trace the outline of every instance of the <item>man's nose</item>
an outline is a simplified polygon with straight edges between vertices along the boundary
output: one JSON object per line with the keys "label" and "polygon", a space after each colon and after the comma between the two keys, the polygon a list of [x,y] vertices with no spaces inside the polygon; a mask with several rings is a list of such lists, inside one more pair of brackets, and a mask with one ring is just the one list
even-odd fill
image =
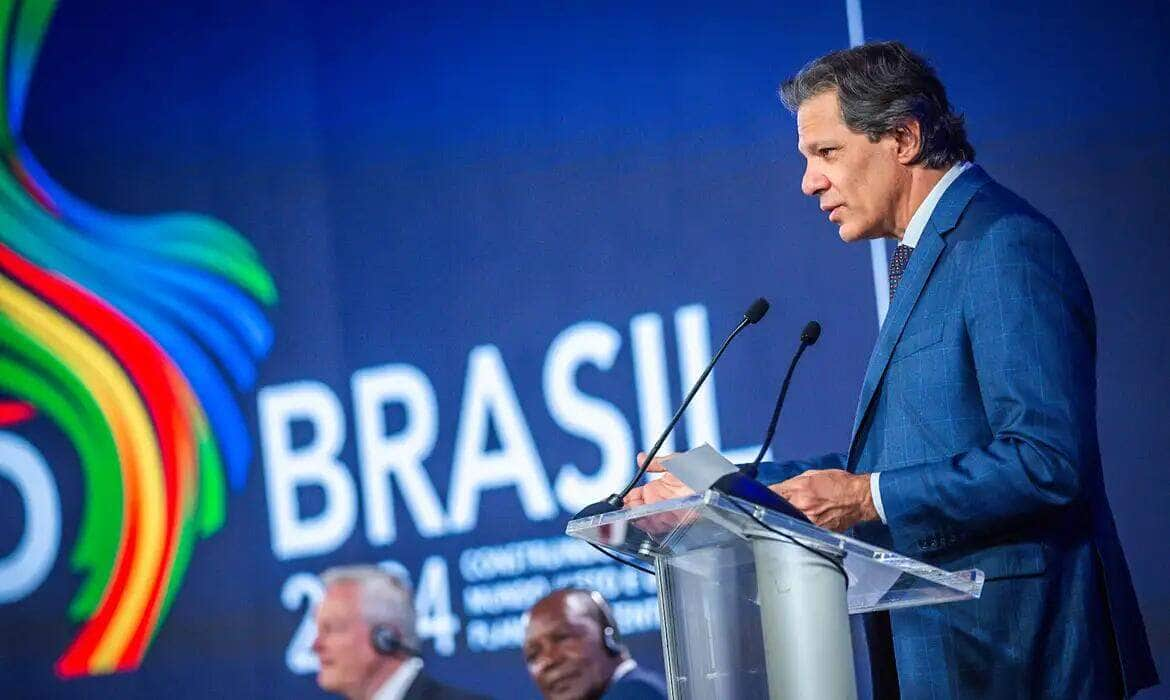
{"label": "man's nose", "polygon": [[542,652],[535,658],[531,664],[533,676],[539,677],[556,666],[559,657],[554,653]]}
{"label": "man's nose", "polygon": [[801,180],[801,189],[804,194],[810,196],[816,196],[829,188],[829,183],[826,177],[819,171],[808,165]]}
{"label": "man's nose", "polygon": [[319,634],[315,635],[311,646],[311,650],[316,654],[320,655],[321,642],[321,638]]}

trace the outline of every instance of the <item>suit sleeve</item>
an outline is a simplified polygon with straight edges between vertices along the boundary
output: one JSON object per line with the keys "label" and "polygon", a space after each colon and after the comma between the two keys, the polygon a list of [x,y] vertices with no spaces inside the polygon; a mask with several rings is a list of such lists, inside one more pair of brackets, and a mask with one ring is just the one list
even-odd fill
{"label": "suit sleeve", "polygon": [[879,483],[887,521],[895,546],[902,551],[933,551],[971,537],[995,536],[1010,531],[1047,512],[1080,499],[1085,465],[1097,454],[1095,423],[1095,332],[1091,302],[1082,276],[1062,236],[1043,219],[1020,216],[999,220],[977,244],[965,282],[962,303],[970,354],[991,435],[990,444],[942,460],[884,472]]}
{"label": "suit sleeve", "polygon": [[758,474],[758,480],[766,485],[770,485],[782,482],[808,470],[821,469],[843,469],[846,461],[846,455],[841,453],[831,453],[810,458],[780,462],[760,462]]}

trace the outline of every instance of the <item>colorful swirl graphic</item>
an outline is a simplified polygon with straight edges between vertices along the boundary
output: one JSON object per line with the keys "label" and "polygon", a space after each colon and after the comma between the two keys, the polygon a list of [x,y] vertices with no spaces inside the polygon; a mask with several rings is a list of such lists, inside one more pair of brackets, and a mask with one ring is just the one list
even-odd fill
{"label": "colorful swirl graphic", "polygon": [[0,0],[0,19],[6,39],[0,79],[0,301],[0,418],[10,424],[28,418],[35,409],[58,425],[78,452],[85,484],[84,510],[70,564],[83,578],[69,609],[70,620],[82,623],[77,636],[56,663],[63,678],[137,669],[175,598],[192,555],[193,541],[213,535],[225,521],[225,482],[241,488],[251,456],[249,436],[235,395],[253,387],[258,363],[271,349],[272,331],[264,310],[277,300],[273,282],[251,245],[226,224],[207,217],[180,213],[135,218],[103,212],[75,198],[52,180],[20,139],[25,95],[56,0]]}

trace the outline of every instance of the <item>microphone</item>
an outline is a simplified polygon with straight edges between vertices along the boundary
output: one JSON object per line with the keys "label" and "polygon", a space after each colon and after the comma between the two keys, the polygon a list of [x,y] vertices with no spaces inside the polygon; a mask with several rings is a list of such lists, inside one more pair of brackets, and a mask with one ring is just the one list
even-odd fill
{"label": "microphone", "polygon": [[[761,297],[754,301],[744,313],[744,320],[749,324],[754,324],[760,321],[771,307],[769,303],[765,298]],[[741,329],[737,328],[733,335]]]}
{"label": "microphone", "polygon": [[755,479],[758,473],[758,466],[773,439],[781,410],[788,390],[790,381],[797,363],[807,347],[814,345],[818,340],[822,330],[820,324],[815,320],[807,323],[801,333],[799,347],[791,361],[781,387],[764,440],[759,452],[752,463],[743,469],[744,474],[750,478]]}
{"label": "microphone", "polygon": [[749,465],[739,470],[728,473],[716,481],[710,488],[786,515],[805,522],[810,522],[801,511],[757,480],[758,465],[772,441],[779,416],[795,366],[807,347],[816,343],[821,333],[821,325],[815,321],[811,321],[802,329],[800,345],[791,362],[784,379],[771,419],[765,439],[755,460]]}
{"label": "microphone", "polygon": [[718,361],[733,339],[746,327],[759,322],[768,311],[770,304],[765,298],[761,297],[753,302],[745,312],[743,318],[725,340],[697,380],[670,421],[646,456],[636,473],[626,486],[618,493],[612,494],[604,500],[590,504],[574,515],[573,519],[591,516],[619,510],[623,507],[625,497],[645,474],[649,466],[663,444]]}

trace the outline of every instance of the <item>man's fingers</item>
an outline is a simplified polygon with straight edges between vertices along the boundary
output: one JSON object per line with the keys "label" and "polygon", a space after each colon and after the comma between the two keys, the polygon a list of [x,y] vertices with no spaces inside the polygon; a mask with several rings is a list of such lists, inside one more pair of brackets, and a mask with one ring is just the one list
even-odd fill
{"label": "man's fingers", "polygon": [[645,487],[646,491],[646,500],[650,503],[671,499],[686,495],[692,493],[691,489],[678,482],[668,482],[665,478],[660,480],[652,482]]}
{"label": "man's fingers", "polygon": [[797,485],[792,485],[791,482],[784,482],[772,487],[773,490],[795,507],[811,517],[810,511],[814,504],[815,500],[807,489]]}
{"label": "man's fingers", "polygon": [[[675,498],[693,493],[692,490],[667,471],[660,461],[656,458],[649,467],[648,471],[664,474],[662,478],[654,480],[631,490],[624,500],[624,507],[630,507],[653,504],[661,501]],[[637,459],[639,464],[645,461],[646,452],[638,452]]]}
{"label": "man's fingers", "polygon": [[[661,460],[673,453],[667,454],[658,454],[648,467],[647,471],[657,473],[665,472],[667,471]],[[645,461],[647,453],[643,452],[639,452],[637,456],[637,463],[640,467]]]}
{"label": "man's fingers", "polygon": [[626,496],[623,503],[627,506],[636,505],[640,505],[644,502],[643,487],[634,487]]}
{"label": "man's fingers", "polygon": [[667,500],[673,497],[673,495],[667,487],[657,482],[653,482],[647,486],[647,491],[651,493],[654,501]]}

